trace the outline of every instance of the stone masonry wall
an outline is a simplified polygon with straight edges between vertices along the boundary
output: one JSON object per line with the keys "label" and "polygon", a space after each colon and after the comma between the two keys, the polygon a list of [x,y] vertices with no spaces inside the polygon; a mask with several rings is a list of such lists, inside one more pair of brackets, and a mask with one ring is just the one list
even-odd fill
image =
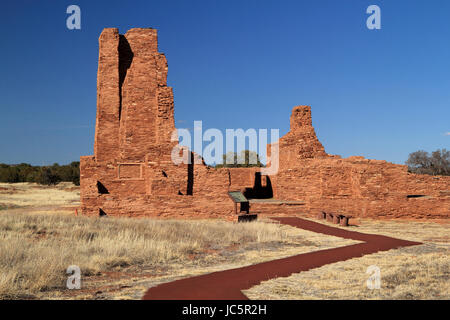
{"label": "stone masonry wall", "polygon": [[275,198],[289,200],[301,200],[306,202],[305,211],[314,212],[321,210],[339,213],[346,213],[356,216],[422,218],[442,218],[450,216],[450,177],[438,176],[419,175],[408,173],[407,166],[394,164],[380,160],[371,160],[356,156],[345,159],[339,157],[326,154],[322,146],[316,137],[311,121],[311,109],[307,106],[298,106],[293,109],[291,120],[291,131],[279,140],[280,161],[278,174],[272,179],[276,181]]}
{"label": "stone masonry wall", "polygon": [[[158,52],[156,29],[132,29],[122,36],[116,28],[106,28],[101,34],[99,40],[99,60],[97,82],[97,108],[94,155],[80,157],[80,188],[82,214],[94,215],[150,216],[165,217],[211,217],[232,218],[234,213],[234,205],[227,195],[228,191],[240,190],[247,196],[253,198],[274,198],[281,201],[257,202],[252,206],[256,212],[279,214],[314,213],[320,210],[347,213],[357,216],[430,218],[450,216],[450,177],[430,176],[410,174],[405,166],[360,157],[340,158],[326,153],[312,126],[311,110],[310,106],[298,106],[293,109],[290,121],[290,132],[279,140],[279,172],[272,176],[262,176],[259,168],[226,168],[216,169],[195,162],[176,164],[172,161],[171,154],[178,142],[171,139],[175,129],[173,91],[167,84],[167,62],[164,54]],[[192,160],[199,157],[189,151],[188,155]],[[272,149],[268,144],[268,155]]]}

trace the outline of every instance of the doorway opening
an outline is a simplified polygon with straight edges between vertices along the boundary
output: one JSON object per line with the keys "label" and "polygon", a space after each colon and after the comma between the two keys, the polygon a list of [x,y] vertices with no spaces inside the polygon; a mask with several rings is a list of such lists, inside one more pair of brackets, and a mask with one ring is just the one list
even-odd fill
{"label": "doorway opening", "polygon": [[251,188],[246,188],[245,193],[244,191],[244,196],[249,199],[268,199],[273,198],[273,191],[271,181],[269,176],[265,175],[261,175],[261,173],[259,172],[255,172],[254,186]]}

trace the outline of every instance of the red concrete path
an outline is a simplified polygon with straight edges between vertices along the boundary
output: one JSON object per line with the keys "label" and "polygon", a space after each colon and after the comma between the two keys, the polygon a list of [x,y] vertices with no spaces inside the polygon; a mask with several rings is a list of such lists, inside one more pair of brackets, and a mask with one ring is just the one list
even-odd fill
{"label": "red concrete path", "polygon": [[294,256],[261,263],[245,267],[221,271],[162,284],[151,288],[147,291],[143,298],[147,300],[229,300],[248,299],[241,291],[253,287],[263,281],[280,277],[286,277],[298,272],[313,269],[328,264],[382,251],[408,246],[418,245],[422,243],[402,240],[380,235],[365,234],[341,229],[294,217],[286,217],[284,218],[273,218],[281,223],[307,230],[348,239],[365,241],[362,243],[336,248],[301,254]]}

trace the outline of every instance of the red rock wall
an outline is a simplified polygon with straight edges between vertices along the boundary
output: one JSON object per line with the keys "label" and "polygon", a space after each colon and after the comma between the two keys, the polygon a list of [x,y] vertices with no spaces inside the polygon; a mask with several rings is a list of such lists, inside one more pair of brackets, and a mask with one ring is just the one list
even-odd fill
{"label": "red rock wall", "polygon": [[181,216],[186,215],[204,217],[229,215],[233,213],[234,207],[227,194],[227,190],[251,187],[255,170],[231,169],[214,169],[198,163],[174,165],[170,154],[177,143],[170,140],[175,129],[174,122],[173,90],[167,86],[167,63],[164,55],[158,52],[157,43],[157,32],[153,29],[132,29],[120,36],[117,29],[105,29],[99,39],[99,51],[97,115],[94,156],[81,157],[80,172],[81,205],[83,213],[95,215],[99,214],[137,216],[145,215],[166,216]]}
{"label": "red rock wall", "polygon": [[94,155],[98,161],[102,161],[117,157],[119,152],[118,145],[120,101],[119,78],[119,35],[117,29],[105,29],[101,34],[99,40],[99,60],[97,82],[97,109],[96,126],[94,148]]}
{"label": "red rock wall", "polygon": [[[449,198],[450,177],[437,177],[409,174],[405,166],[359,157],[352,157],[345,159],[327,154],[316,136],[312,123],[310,106],[296,106],[291,113],[291,131],[279,140],[279,170],[277,174],[269,177],[261,176],[259,168],[230,168],[214,169],[200,163],[174,164],[171,158],[172,149],[178,144],[170,140],[174,131],[174,105],[172,88],[167,87],[167,64],[164,54],[158,52],[157,33],[155,29],[131,29],[124,35],[119,35],[118,30],[111,28],[103,31],[99,39],[99,59],[97,89],[97,111],[94,155],[80,157],[80,187],[82,213],[93,215],[106,214],[110,215],[175,217],[179,216],[198,217],[231,217],[234,212],[234,205],[227,195],[227,191],[240,190],[249,196],[257,198],[272,197],[289,202],[256,203],[252,205],[252,211],[277,214],[314,213],[319,210],[346,213],[358,216],[395,217],[448,217],[450,212]],[[198,156],[190,152],[191,160]]]}
{"label": "red rock wall", "polygon": [[417,175],[408,173],[407,166],[394,164],[378,160],[369,160],[362,157],[350,157],[346,159],[342,159],[338,156],[327,155],[316,137],[311,121],[311,109],[306,106],[294,107],[291,119],[291,131],[280,139],[279,146],[280,161],[278,174],[271,179],[276,181],[275,198],[289,200],[300,200],[306,202],[305,211],[314,212],[321,210],[340,213],[346,213],[356,216],[421,218],[425,217],[442,218],[450,216],[450,177],[438,176]]}

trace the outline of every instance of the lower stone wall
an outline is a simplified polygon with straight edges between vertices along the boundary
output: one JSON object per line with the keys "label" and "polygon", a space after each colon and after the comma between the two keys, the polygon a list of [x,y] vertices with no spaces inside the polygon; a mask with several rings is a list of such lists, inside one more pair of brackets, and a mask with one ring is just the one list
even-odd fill
{"label": "lower stone wall", "polygon": [[[263,203],[252,204],[251,212],[268,214],[299,213],[314,215],[320,211],[350,214],[356,217],[413,218],[448,218],[450,214],[450,177],[409,174],[406,166],[358,157],[343,159],[336,157],[316,158],[299,160],[294,168],[281,167],[276,176],[258,178],[259,168],[226,168],[216,169],[200,164],[176,166],[168,162],[158,163],[146,162],[131,164],[123,173],[137,176],[120,179],[120,163],[97,163],[93,157],[81,157],[80,169],[81,207],[83,214],[98,215],[101,210],[108,215],[206,218],[211,217],[232,217],[234,213],[234,205],[226,192],[238,190],[257,198],[259,192],[250,192],[266,189],[268,180],[272,183],[269,187],[273,193],[273,198],[280,200],[305,202],[302,206],[279,205]],[[97,183],[100,182],[107,192],[101,193]],[[142,166],[142,169],[132,168],[133,165]]]}
{"label": "lower stone wall", "polygon": [[[81,213],[88,215],[97,215],[101,212],[108,215],[174,217],[186,216],[199,217],[224,217],[234,214],[234,204],[228,196],[228,191],[235,190],[245,191],[245,189],[253,187],[258,168],[227,168],[215,169],[202,164],[186,164],[174,165],[170,161],[156,162],[148,161],[122,164],[118,162],[96,162],[94,156],[81,157],[80,172]],[[121,177],[123,172],[128,175]],[[127,173],[136,175],[131,177]]]}
{"label": "lower stone wall", "polygon": [[99,210],[91,208],[100,208],[109,216],[140,217],[148,216],[157,217],[166,217],[175,218],[179,217],[200,218],[217,218],[221,217],[224,218],[234,216],[234,209],[233,204],[228,197],[216,198],[212,200],[202,197],[185,196],[181,195],[176,197],[170,196],[150,196],[131,197],[127,199],[102,195],[101,196],[90,198],[84,198],[82,204],[82,214],[99,216]]}
{"label": "lower stone wall", "polygon": [[309,213],[324,211],[349,214],[360,217],[413,218],[448,218],[450,214],[450,177],[419,175],[408,173],[406,166],[389,163],[385,161],[369,160],[358,156],[345,159],[334,158],[312,159],[300,160],[295,168],[282,168],[276,178],[276,198],[286,200],[301,200],[306,202],[305,209]]}

